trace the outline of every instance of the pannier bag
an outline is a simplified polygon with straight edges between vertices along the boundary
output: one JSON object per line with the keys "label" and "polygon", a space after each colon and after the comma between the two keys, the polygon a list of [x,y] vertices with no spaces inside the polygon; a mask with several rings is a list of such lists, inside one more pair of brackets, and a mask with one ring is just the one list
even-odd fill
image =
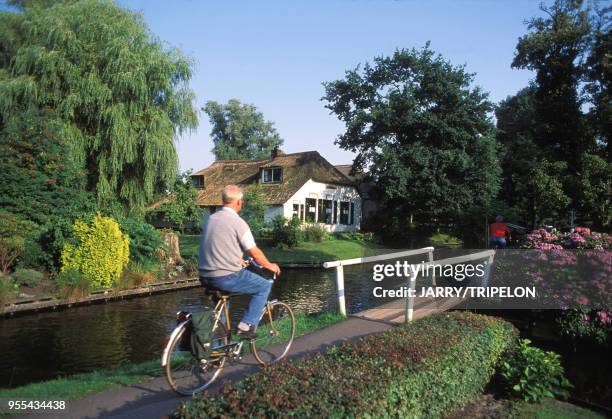
{"label": "pannier bag", "polygon": [[212,339],[213,335],[212,331],[214,320],[214,310],[208,310],[191,314],[191,327],[190,340],[191,352],[196,358],[201,359],[208,357],[212,351]]}
{"label": "pannier bag", "polygon": [[191,342],[192,328],[192,324],[191,322],[187,322],[185,326],[185,330],[182,336],[178,346],[178,350],[180,351],[187,352],[191,352]]}

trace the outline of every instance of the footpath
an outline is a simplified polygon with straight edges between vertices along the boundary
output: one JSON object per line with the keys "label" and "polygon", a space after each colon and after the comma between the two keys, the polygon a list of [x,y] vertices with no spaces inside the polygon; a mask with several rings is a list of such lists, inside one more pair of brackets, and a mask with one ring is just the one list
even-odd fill
{"label": "footpath", "polygon": [[[170,389],[164,377],[159,377],[118,389],[97,393],[81,399],[67,402],[68,407],[65,411],[45,412],[44,417],[61,418],[98,418],[141,419],[161,418],[170,414],[179,403],[190,399],[178,395]],[[337,323],[296,338],[289,353],[289,359],[297,359],[309,354],[325,351],[327,347],[348,341],[352,341],[364,336],[381,332],[405,322],[405,300],[401,299],[392,301],[373,309],[363,311]],[[250,354],[246,354],[241,362],[233,364],[228,363],[217,380],[209,389],[209,394],[213,394],[227,381],[236,382],[248,374],[255,372],[261,367]],[[439,312],[445,311],[456,307],[460,301],[449,299],[440,300],[417,297],[414,304],[414,320]],[[34,418],[41,418],[39,413],[21,417]]]}
{"label": "footpath", "polygon": [[[158,377],[143,382],[119,389],[102,392],[77,400],[67,402],[67,410],[60,412],[45,412],[44,417],[63,418],[122,418],[126,419],[151,418],[160,418],[168,415],[179,404],[190,397],[180,397],[170,389],[164,377]],[[395,326],[393,323],[383,320],[372,320],[350,316],[348,319],[299,337],[295,339],[289,355],[290,359],[300,358],[305,355],[323,351],[329,346],[338,344],[345,341],[351,341],[370,334],[380,332]],[[228,380],[235,382],[242,378],[247,374],[256,372],[260,367],[250,354],[246,354],[240,363],[226,365],[221,375],[208,391],[213,394]],[[41,418],[41,414],[33,414],[21,417]]]}

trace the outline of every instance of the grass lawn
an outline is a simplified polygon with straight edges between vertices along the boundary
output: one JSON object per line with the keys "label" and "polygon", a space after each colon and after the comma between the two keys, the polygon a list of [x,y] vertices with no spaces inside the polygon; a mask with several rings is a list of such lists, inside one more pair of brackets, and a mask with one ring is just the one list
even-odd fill
{"label": "grass lawn", "polygon": [[[258,243],[260,247],[271,261],[279,263],[318,263],[329,261],[362,257],[383,253],[387,248],[376,243],[341,239],[334,239],[321,242],[304,242],[291,249],[278,249],[268,244],[264,241]],[[185,257],[197,257],[199,246],[199,235],[182,235],[180,238],[180,247],[181,255]]]}
{"label": "grass lawn", "polygon": [[515,418],[559,419],[563,418],[572,419],[595,419],[604,418],[604,416],[592,411],[569,403],[563,402],[553,399],[546,399],[537,403],[529,403],[522,401],[514,401],[510,410],[507,416]]}
{"label": "grass lawn", "polygon": [[[45,399],[62,400],[75,400],[99,392],[123,387],[140,382],[146,379],[164,375],[159,358],[148,362],[137,364],[129,364],[113,370],[100,371],[89,373],[84,373],[37,383],[30,384],[17,388],[0,390],[0,398],[13,399],[24,399],[28,398],[41,400]],[[335,323],[344,319],[340,314],[332,313],[319,313],[314,315],[296,314],[296,337]]]}
{"label": "grass lawn", "polygon": [[569,403],[549,398],[544,399],[538,402],[531,403],[518,399],[498,399],[490,394],[485,394],[476,401],[465,406],[458,410],[447,415],[447,419],[461,419],[469,417],[506,418],[519,419],[526,418],[549,419],[597,419],[605,417],[599,413]]}

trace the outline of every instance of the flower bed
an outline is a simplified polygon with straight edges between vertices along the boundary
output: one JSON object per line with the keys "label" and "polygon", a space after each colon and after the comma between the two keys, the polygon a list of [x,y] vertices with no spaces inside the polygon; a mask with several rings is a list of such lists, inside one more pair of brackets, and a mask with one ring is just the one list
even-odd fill
{"label": "flower bed", "polygon": [[525,254],[525,269],[542,291],[562,307],[562,312],[557,320],[561,334],[575,339],[582,338],[589,338],[601,343],[606,343],[612,334],[612,284],[608,278],[612,270],[612,235],[595,232],[583,227],[576,227],[572,232],[566,233],[535,230],[528,235],[524,248],[536,250]]}
{"label": "flower bed", "polygon": [[454,312],[435,315],[383,333],[366,337],[358,341],[333,347],[325,354],[319,354],[294,362],[286,362],[264,369],[233,386],[227,386],[213,397],[202,395],[180,405],[172,415],[179,418],[213,417],[346,416],[380,416],[393,410],[393,415],[415,417],[437,417],[476,399],[493,376],[495,367],[503,351],[516,340],[517,333],[512,325],[500,319],[463,312]]}

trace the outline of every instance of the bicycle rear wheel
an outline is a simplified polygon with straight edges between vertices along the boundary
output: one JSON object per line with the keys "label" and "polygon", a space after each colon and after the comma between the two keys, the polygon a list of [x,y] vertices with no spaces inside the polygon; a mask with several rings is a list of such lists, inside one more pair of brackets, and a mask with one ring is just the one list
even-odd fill
{"label": "bicycle rear wheel", "polygon": [[168,344],[168,349],[169,353],[165,369],[167,381],[173,390],[182,395],[192,395],[203,391],[210,386],[220,373],[226,361],[226,357],[224,351],[215,351],[215,349],[228,344],[229,340],[229,335],[227,329],[224,324],[218,323],[213,332],[212,348],[213,348],[211,355],[204,359],[198,359],[192,355],[188,348],[181,348],[180,342],[187,331],[188,321],[179,326],[180,330]]}
{"label": "bicycle rear wheel", "polygon": [[256,330],[258,337],[250,341],[252,351],[254,356],[261,365],[269,365],[279,361],[287,355],[294,339],[296,325],[294,313],[286,303],[276,301],[268,304],[264,310],[264,314]]}

